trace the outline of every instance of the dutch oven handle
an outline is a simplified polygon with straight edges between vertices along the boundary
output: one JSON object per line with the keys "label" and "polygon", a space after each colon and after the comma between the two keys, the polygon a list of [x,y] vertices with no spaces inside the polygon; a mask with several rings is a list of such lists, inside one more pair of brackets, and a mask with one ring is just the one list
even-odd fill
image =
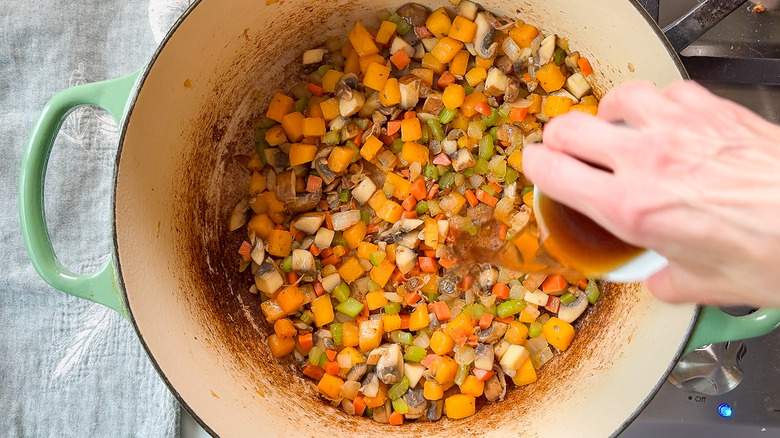
{"label": "dutch oven handle", "polygon": [[120,78],[72,87],[57,94],[45,105],[34,127],[23,157],[19,183],[19,207],[22,232],[31,261],[39,275],[51,286],[69,294],[103,304],[127,317],[127,312],[119,291],[113,258],[96,272],[88,275],[80,275],[72,272],[62,265],[54,252],[44,217],[43,194],[46,167],[55,138],[68,114],[81,105],[94,105],[109,111],[119,126],[129,96],[140,72],[136,71]]}

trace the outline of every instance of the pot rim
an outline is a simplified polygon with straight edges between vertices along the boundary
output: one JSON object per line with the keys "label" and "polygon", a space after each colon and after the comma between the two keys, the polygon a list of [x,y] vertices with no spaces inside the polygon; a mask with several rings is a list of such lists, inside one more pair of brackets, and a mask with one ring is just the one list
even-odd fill
{"label": "pot rim", "polygon": [[[116,219],[117,215],[116,208],[117,184],[121,157],[129,120],[135,108],[139,92],[146,80],[150,71],[175,32],[203,0],[194,0],[175,22],[158,45],[148,63],[143,66],[127,103],[119,134],[119,138],[113,173],[113,190],[111,196],[112,256],[115,263],[117,283],[127,311],[128,318],[154,368],[179,404],[210,436],[220,437],[189,405],[170,381],[156,360],[142,334],[133,313],[129,300],[122,272],[118,241]],[[617,437],[633,422],[655,396],[681,357],[701,310],[701,306],[695,306],[692,317],[682,341],[662,376],[632,413],[609,437]],[[650,26],[666,50],[683,79],[691,79],[678,54],[671,45],[662,30],[637,0],[628,0]]]}

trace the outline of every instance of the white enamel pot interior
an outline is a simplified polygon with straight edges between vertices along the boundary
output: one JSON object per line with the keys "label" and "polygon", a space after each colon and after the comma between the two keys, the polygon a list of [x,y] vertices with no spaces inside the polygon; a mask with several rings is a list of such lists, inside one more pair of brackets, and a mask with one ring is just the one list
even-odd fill
{"label": "white enamel pot interior", "polygon": [[[136,328],[156,366],[187,409],[212,433],[225,437],[492,436],[604,437],[618,432],[660,385],[677,357],[697,313],[694,306],[670,306],[659,303],[638,285],[609,285],[593,310],[578,325],[579,331],[571,348],[544,366],[536,383],[510,392],[505,402],[482,407],[474,417],[459,421],[421,422],[394,427],[343,414],[320,399],[310,382],[299,377],[291,365],[272,360],[264,338],[269,328],[262,320],[258,298],[247,291],[251,278],[237,274],[237,248],[244,231],[227,232],[229,213],[247,186],[249,176],[231,158],[254,148],[252,123],[262,114],[276,90],[290,91],[304,49],[323,44],[328,35],[341,35],[359,17],[370,24],[379,8],[396,9],[403,1],[287,0],[269,5],[257,0],[204,0],[194,6],[172,32],[142,76],[124,123],[116,180],[115,205],[116,250],[124,294]],[[654,28],[629,0],[532,0],[514,1],[482,1],[483,7],[501,14],[517,15],[545,30],[568,38],[571,47],[593,60],[593,80],[600,92],[632,78],[644,78],[662,86],[682,77],[680,65]],[[420,2],[432,8],[451,5],[444,0]]]}

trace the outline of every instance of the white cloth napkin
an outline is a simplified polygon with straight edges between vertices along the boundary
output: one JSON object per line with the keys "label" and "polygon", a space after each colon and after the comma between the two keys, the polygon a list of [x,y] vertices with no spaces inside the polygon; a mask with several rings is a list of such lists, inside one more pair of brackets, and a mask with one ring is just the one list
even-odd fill
{"label": "white cloth napkin", "polygon": [[[159,41],[189,2],[184,0],[116,0],[32,0],[21,2],[0,2],[0,203],[0,393],[0,437],[176,437],[179,432],[179,406],[152,366],[129,322],[106,307],[61,293],[43,282],[30,264],[21,235],[17,207],[17,186],[22,153],[35,120],[47,100],[68,86],[114,78],[142,67],[150,58]],[[110,249],[110,197],[118,134],[111,117],[96,108],[82,107],[68,117],[56,142],[49,162],[45,187],[45,205],[50,233],[60,260],[76,272],[91,272],[106,262]]]}

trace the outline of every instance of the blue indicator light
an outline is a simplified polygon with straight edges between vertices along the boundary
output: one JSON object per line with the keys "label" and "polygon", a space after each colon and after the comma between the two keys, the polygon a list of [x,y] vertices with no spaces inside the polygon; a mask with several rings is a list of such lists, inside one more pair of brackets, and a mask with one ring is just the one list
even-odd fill
{"label": "blue indicator light", "polygon": [[725,403],[718,405],[717,411],[720,416],[724,418],[728,418],[732,417],[733,413],[733,409],[732,409],[731,405]]}

